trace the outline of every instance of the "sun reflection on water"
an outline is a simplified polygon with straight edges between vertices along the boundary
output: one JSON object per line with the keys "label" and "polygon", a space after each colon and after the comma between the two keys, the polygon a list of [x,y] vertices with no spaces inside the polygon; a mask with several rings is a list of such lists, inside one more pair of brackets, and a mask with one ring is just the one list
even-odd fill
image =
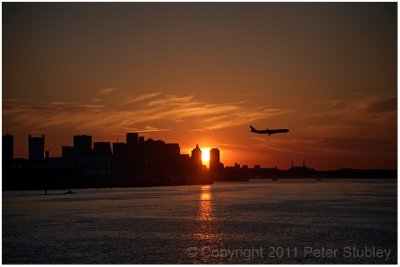
{"label": "sun reflection on water", "polygon": [[221,239],[221,235],[218,233],[217,224],[215,219],[213,201],[212,193],[210,184],[209,185],[201,186],[200,191],[200,196],[198,218],[198,222],[199,222],[197,230],[198,230],[194,235],[195,239],[199,241],[206,241],[209,245],[211,244],[215,245],[219,243]]}
{"label": "sun reflection on water", "polygon": [[199,220],[202,221],[210,221],[214,220],[214,212],[212,202],[212,197],[210,189],[210,186],[202,186],[201,189],[200,197],[199,216]]}

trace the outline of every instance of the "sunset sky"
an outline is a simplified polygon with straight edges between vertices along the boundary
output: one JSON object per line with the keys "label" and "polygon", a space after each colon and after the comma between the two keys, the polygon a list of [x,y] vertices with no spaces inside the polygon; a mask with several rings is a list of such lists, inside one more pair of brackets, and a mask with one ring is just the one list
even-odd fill
{"label": "sunset sky", "polygon": [[[46,148],[52,156],[61,156],[61,145],[72,145],[72,134],[88,134],[93,136],[93,141],[125,141],[125,131],[137,131],[147,138],[160,139],[181,145],[181,153],[187,153],[198,144],[202,147],[218,147],[221,151],[221,159],[226,165],[241,164],[260,164],[264,167],[289,168],[292,160],[299,166],[305,159],[308,166],[318,169],[352,168],[397,168],[397,3],[180,3],[3,3],[3,133],[14,134],[15,157],[27,157],[27,134],[46,134]],[[289,128],[290,133],[267,136],[250,133],[249,125],[259,128]]]}

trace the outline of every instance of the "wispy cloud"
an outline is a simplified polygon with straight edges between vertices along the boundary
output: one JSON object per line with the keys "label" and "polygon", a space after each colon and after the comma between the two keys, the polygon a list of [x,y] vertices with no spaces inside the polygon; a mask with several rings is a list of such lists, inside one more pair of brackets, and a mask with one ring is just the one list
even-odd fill
{"label": "wispy cloud", "polygon": [[104,88],[99,90],[99,94],[102,94],[103,95],[112,93],[120,89],[115,87],[110,87],[108,88]]}
{"label": "wispy cloud", "polygon": [[131,97],[133,96],[128,96],[124,102],[122,103],[127,104],[129,104],[144,101],[153,98],[162,94],[162,92],[153,92],[155,93],[150,93],[137,96]]}
{"label": "wispy cloud", "polygon": [[332,136],[347,138],[352,137],[356,138],[367,137],[372,138],[375,136],[384,136],[396,134],[397,129],[397,97],[393,96],[387,96],[371,95],[367,96],[359,95],[355,95],[349,99],[332,100],[328,102],[321,107],[320,111],[315,113],[310,119],[314,122],[303,129],[313,135],[334,137]]}
{"label": "wispy cloud", "polygon": [[139,132],[162,131],[167,131],[166,127],[160,127],[160,125],[168,125],[168,123],[185,123],[186,130],[202,131],[213,130],[246,124],[252,121],[291,112],[287,110],[246,106],[244,101],[236,102],[214,103],[198,100],[192,95],[185,96],[167,95],[160,92],[155,92],[131,97],[121,96],[112,102],[108,102],[90,101],[86,103],[53,101],[49,103],[35,102],[13,99],[7,99],[3,101],[3,114],[7,123],[22,129],[56,129],[61,130],[68,129],[98,131],[117,130],[126,130],[133,129]]}
{"label": "wispy cloud", "polygon": [[330,114],[341,115],[345,114],[352,117],[362,115],[377,114],[389,112],[393,112],[397,111],[397,96],[365,95],[353,95],[353,97],[345,99],[337,99],[328,101],[322,105],[321,111],[315,115],[323,115]]}
{"label": "wispy cloud", "polygon": [[138,133],[155,132],[161,132],[170,131],[170,129],[160,128],[147,125],[143,128],[144,129],[138,128],[131,129],[131,131],[138,132]]}

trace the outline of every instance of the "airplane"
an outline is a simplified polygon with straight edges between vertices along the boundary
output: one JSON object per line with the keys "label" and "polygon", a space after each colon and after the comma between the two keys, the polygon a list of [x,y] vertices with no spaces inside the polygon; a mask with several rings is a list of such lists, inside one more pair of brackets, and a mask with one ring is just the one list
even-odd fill
{"label": "airplane", "polygon": [[254,128],[254,127],[250,125],[251,132],[259,134],[268,134],[268,135],[280,133],[286,133],[290,131],[287,129],[271,129],[271,130],[267,128],[266,130],[258,130]]}

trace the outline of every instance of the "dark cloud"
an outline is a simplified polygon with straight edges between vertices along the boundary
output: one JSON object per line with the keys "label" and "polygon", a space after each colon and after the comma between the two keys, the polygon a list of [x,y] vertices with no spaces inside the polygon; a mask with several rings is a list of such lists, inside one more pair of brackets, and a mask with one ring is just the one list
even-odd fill
{"label": "dark cloud", "polygon": [[366,112],[371,113],[378,113],[385,112],[396,111],[397,109],[397,97],[392,97],[392,98],[381,100],[372,103],[366,108]]}
{"label": "dark cloud", "polygon": [[395,144],[391,141],[386,139],[352,138],[328,138],[320,140],[322,145],[339,151],[358,154],[361,153],[375,153],[379,151],[383,153],[395,150],[396,148]]}

